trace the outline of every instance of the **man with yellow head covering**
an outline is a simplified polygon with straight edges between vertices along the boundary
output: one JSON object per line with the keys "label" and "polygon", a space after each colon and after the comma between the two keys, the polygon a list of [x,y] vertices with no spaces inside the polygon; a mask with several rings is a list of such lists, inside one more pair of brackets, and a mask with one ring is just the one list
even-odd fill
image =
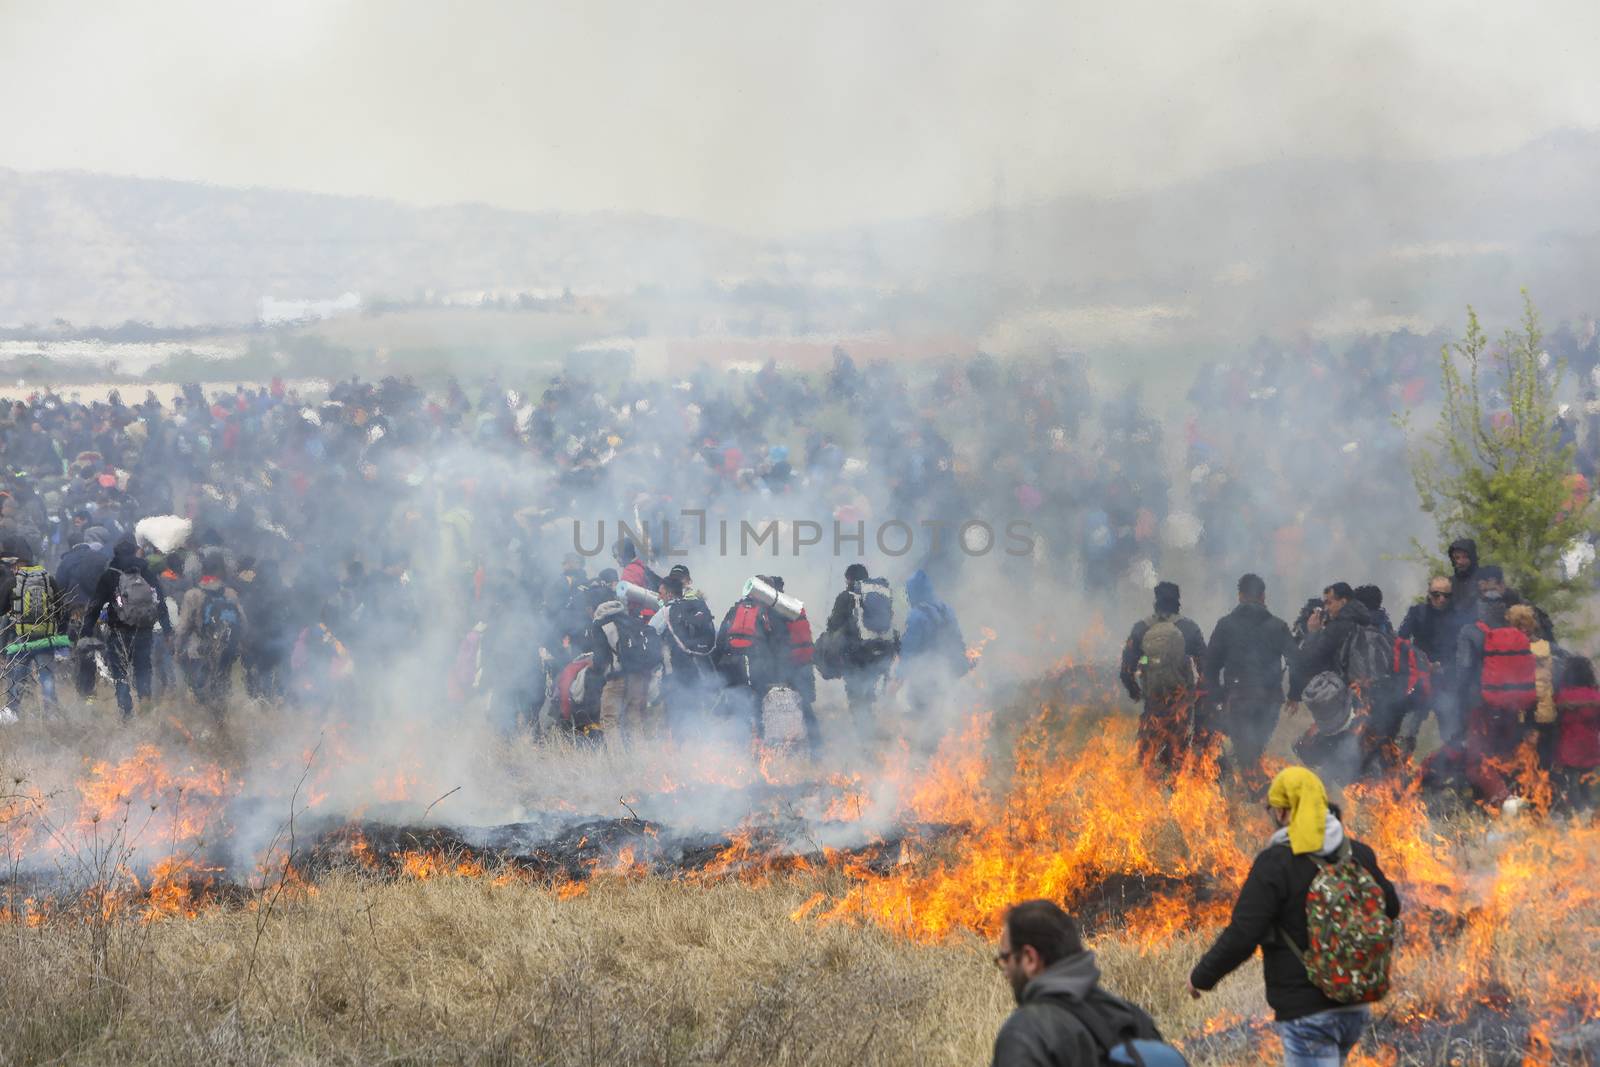
{"label": "man with yellow head covering", "polygon": [[1384,914],[1391,920],[1398,918],[1401,904],[1395,889],[1383,873],[1371,848],[1349,836],[1319,777],[1306,767],[1289,767],[1275,776],[1268,793],[1268,813],[1276,828],[1256,858],[1237,899],[1230,922],[1191,972],[1188,991],[1196,997],[1213,988],[1261,947],[1267,1002],[1274,1010],[1286,1067],[1330,1067],[1344,1063],[1362,1034],[1368,1018],[1367,1003],[1343,1003],[1330,997],[1312,978],[1303,959],[1311,942],[1306,903],[1314,880],[1324,871],[1349,860],[1360,866],[1382,892]]}

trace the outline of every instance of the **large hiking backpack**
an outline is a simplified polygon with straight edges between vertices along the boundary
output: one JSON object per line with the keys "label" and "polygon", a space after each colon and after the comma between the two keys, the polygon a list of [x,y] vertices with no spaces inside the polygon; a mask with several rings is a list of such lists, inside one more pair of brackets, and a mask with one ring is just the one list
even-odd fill
{"label": "large hiking backpack", "polygon": [[713,672],[712,653],[715,647],[716,627],[708,610],[699,599],[683,599],[664,606],[658,616],[663,622],[663,629],[669,642],[669,660],[675,673],[685,676],[709,677]]}
{"label": "large hiking backpack", "polygon": [[898,637],[894,630],[892,593],[888,580],[879,578],[861,579],[852,593],[854,608],[852,619],[860,655],[869,660],[877,660],[897,651]]}
{"label": "large hiking backpack", "polygon": [[589,678],[593,657],[591,653],[585,653],[568,663],[557,676],[556,683],[560,720],[572,729],[587,729],[598,723],[598,686],[592,686]]}
{"label": "large hiking backpack", "polygon": [[1492,628],[1480,621],[1476,624],[1485,637],[1481,676],[1481,693],[1484,706],[1495,710],[1522,713],[1537,703],[1536,664],[1529,637],[1518,628],[1509,626]]}
{"label": "large hiking backpack", "polygon": [[238,604],[223,591],[206,591],[202,605],[198,633],[204,652],[210,656],[231,656],[237,652],[240,639],[242,616]]}
{"label": "large hiking backpack", "polygon": [[113,611],[117,622],[124,627],[140,629],[152,627],[160,616],[158,597],[154,588],[138,570],[120,571],[113,603]]}
{"label": "large hiking backpack", "polygon": [[703,602],[695,599],[682,599],[667,605],[663,610],[665,632],[679,651],[687,656],[706,657],[713,651],[716,637],[714,621]]}
{"label": "large hiking backpack", "polygon": [[1391,637],[1375,626],[1357,625],[1346,639],[1338,654],[1339,673],[1350,687],[1368,700],[1387,687],[1395,675],[1395,648]]}
{"label": "large hiking backpack", "polygon": [[662,649],[659,634],[639,618],[622,612],[608,620],[615,625],[617,637],[617,660],[622,673],[650,673],[662,665]]}
{"label": "large hiking backpack", "polygon": [[50,636],[56,631],[58,606],[52,603],[49,575],[42,566],[25,566],[15,570],[15,583],[12,593],[10,617],[14,640],[23,641]]}
{"label": "large hiking backpack", "polygon": [[1194,687],[1195,680],[1192,663],[1187,653],[1187,642],[1174,617],[1152,616],[1141,639],[1140,648],[1140,672],[1141,686],[1146,696],[1164,699]]}
{"label": "large hiking backpack", "polygon": [[[1090,1033],[1096,1045],[1100,1063],[1120,1067],[1188,1067],[1188,1061],[1179,1050],[1164,1041],[1134,1037],[1130,1032],[1114,1032],[1110,1021],[1097,1005],[1089,1000],[1063,996],[1052,996],[1040,1002],[1065,1010],[1076,1018]],[[1105,991],[1096,989],[1090,996],[1123,1004]]]}
{"label": "large hiking backpack", "polygon": [[1331,861],[1315,854],[1310,857],[1319,867],[1306,896],[1308,943],[1304,951],[1280,928],[1279,935],[1304,966],[1310,981],[1330,999],[1342,1004],[1371,1003],[1387,994],[1397,924],[1386,914],[1384,893],[1369,871],[1355,860],[1349,840],[1344,841]]}

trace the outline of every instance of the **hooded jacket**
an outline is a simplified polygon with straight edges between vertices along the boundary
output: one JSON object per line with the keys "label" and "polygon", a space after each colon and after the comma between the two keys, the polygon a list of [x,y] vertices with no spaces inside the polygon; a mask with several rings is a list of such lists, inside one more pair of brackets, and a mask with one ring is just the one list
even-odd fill
{"label": "hooded jacket", "polygon": [[1307,683],[1318,674],[1328,670],[1343,677],[1340,661],[1342,651],[1358,626],[1374,626],[1374,620],[1367,608],[1359,601],[1352,598],[1346,602],[1336,617],[1327,620],[1320,631],[1310,634],[1300,648],[1291,665],[1289,699],[1294,702],[1299,700]]}
{"label": "hooded jacket", "polygon": [[1062,1002],[1085,1003],[1102,1015],[1112,1032],[1121,1035],[1132,1029],[1132,1037],[1161,1041],[1161,1036],[1150,1016],[1145,1011],[1102,990],[1099,986],[1100,973],[1093,952],[1083,951],[1056,961],[1025,985],[1021,993],[1018,1009],[1006,1020],[996,1038],[992,1067],[1061,1067],[1065,1065],[1097,1065],[1104,1059],[1089,1029]]}
{"label": "hooded jacket", "polygon": [[[901,642],[897,673],[903,675],[913,668],[925,668],[938,662],[940,652],[950,652],[950,669],[965,672],[965,645],[956,616],[948,605],[936,597],[931,581],[923,570],[919,569],[911,575],[906,584],[907,597],[911,605]],[[953,662],[958,653],[962,658],[962,663]]]}
{"label": "hooded jacket", "polygon": [[[1209,990],[1261,948],[1266,998],[1280,1023],[1341,1007],[1311,982],[1304,965],[1282,938],[1286,936],[1303,948],[1310,941],[1305,909],[1307,894],[1320,868],[1310,854],[1296,855],[1289,846],[1287,829],[1279,829],[1256,858],[1235,903],[1230,922],[1194,968],[1189,979],[1197,989]],[[1398,919],[1402,905],[1395,889],[1380,868],[1371,847],[1350,837],[1352,857],[1370,873],[1384,894],[1386,915]],[[1329,812],[1321,856],[1331,856],[1347,838],[1337,816]]]}
{"label": "hooded jacket", "polygon": [[1464,572],[1455,570],[1452,559],[1452,593],[1451,606],[1458,619],[1458,625],[1466,625],[1475,619],[1478,594],[1478,552],[1475,540],[1464,538],[1453,541],[1447,552],[1464,551],[1469,559],[1469,568]]}

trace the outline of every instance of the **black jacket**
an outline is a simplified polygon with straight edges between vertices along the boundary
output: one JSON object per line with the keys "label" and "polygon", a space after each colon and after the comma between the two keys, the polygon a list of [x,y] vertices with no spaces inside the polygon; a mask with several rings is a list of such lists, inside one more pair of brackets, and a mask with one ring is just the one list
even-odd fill
{"label": "black jacket", "polygon": [[[166,595],[155,572],[144,559],[119,544],[110,564],[101,576],[84,617],[79,637],[93,637],[101,611],[115,600],[120,577],[124,573],[139,573],[156,593],[160,624],[164,633],[172,634],[173,630],[166,600]],[[128,630],[115,619],[113,612],[108,615],[109,623],[120,630]]]}
{"label": "black jacket", "polygon": [[1157,1041],[1162,1038],[1147,1012],[1105,992],[1098,985],[1100,974],[1092,952],[1084,951],[1057,961],[1025,985],[1018,1008],[1007,1020],[996,1037],[992,1067],[1092,1067],[1104,1061],[1091,1032],[1070,1009],[1060,1006],[1061,1002],[1080,1003],[1098,1011],[1112,1033]]}
{"label": "black jacket", "polygon": [[1217,622],[1207,646],[1204,677],[1207,691],[1214,694],[1233,689],[1282,692],[1284,663],[1293,659],[1296,649],[1287,624],[1271,614],[1263,604],[1242,603]]}
{"label": "black jacket", "polygon": [[1458,617],[1458,626],[1472,622],[1476,617],[1478,594],[1478,551],[1474,540],[1462,538],[1452,543],[1447,551],[1463,550],[1471,561],[1466,572],[1455,571],[1452,559],[1452,588],[1451,609]]}
{"label": "black jacket", "polygon": [[[1266,999],[1281,1022],[1341,1007],[1313,985],[1302,963],[1281,939],[1280,929],[1303,949],[1309,938],[1305,911],[1306,897],[1319,868],[1310,855],[1295,855],[1287,844],[1274,844],[1258,854],[1237,899],[1229,923],[1192,971],[1190,981],[1197,989],[1208,990],[1249,959],[1259,944],[1262,950]],[[1397,919],[1401,909],[1399,896],[1380,868],[1371,847],[1350,838],[1354,859],[1370,872],[1384,894],[1386,914]]]}
{"label": "black jacket", "polygon": [[[1137,700],[1141,698],[1138,676],[1139,662],[1142,657],[1142,641],[1150,626],[1150,619],[1142,619],[1134,624],[1123,650],[1120,673],[1121,681],[1131,698]],[[1184,637],[1187,655],[1196,662],[1197,669],[1204,666],[1206,658],[1206,647],[1203,633],[1191,619],[1178,615],[1172,620]]]}
{"label": "black jacket", "polygon": [[1328,671],[1343,675],[1339,657],[1358,626],[1370,626],[1375,623],[1366,607],[1352,598],[1344,606],[1337,617],[1327,620],[1320,631],[1309,634],[1295,656],[1291,665],[1289,699],[1298,702],[1308,681],[1318,674]]}
{"label": "black jacket", "polygon": [[1399,636],[1409,640],[1435,664],[1448,665],[1454,662],[1456,633],[1458,620],[1452,610],[1436,610],[1426,603],[1412,605],[1408,610],[1399,628]]}

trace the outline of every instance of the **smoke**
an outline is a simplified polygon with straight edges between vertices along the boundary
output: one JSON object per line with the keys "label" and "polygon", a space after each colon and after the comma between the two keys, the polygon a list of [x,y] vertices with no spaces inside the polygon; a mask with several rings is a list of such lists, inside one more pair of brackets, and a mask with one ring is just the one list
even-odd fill
{"label": "smoke", "polygon": [[1593,6],[1567,2],[1537,21],[1484,10],[1465,20],[1449,4],[1362,4],[1355,15],[1219,1],[1185,6],[1139,3],[1106,10],[1033,2],[982,13],[954,5],[822,6],[790,11],[718,3],[670,13],[618,5],[478,5],[469,16],[424,5],[295,4],[275,6],[270,18],[245,5],[166,4],[156,11],[109,11],[88,22],[67,9],[26,6],[8,10],[0,55],[0,118],[17,133],[3,162],[26,169],[69,168],[336,192],[430,203],[477,201],[526,210],[624,210],[688,217],[770,234],[988,208],[1000,184],[1012,202],[1153,188],[1231,167],[1287,157],[1441,158],[1505,150],[1556,127],[1597,125],[1592,63],[1572,43],[1594,34]]}

